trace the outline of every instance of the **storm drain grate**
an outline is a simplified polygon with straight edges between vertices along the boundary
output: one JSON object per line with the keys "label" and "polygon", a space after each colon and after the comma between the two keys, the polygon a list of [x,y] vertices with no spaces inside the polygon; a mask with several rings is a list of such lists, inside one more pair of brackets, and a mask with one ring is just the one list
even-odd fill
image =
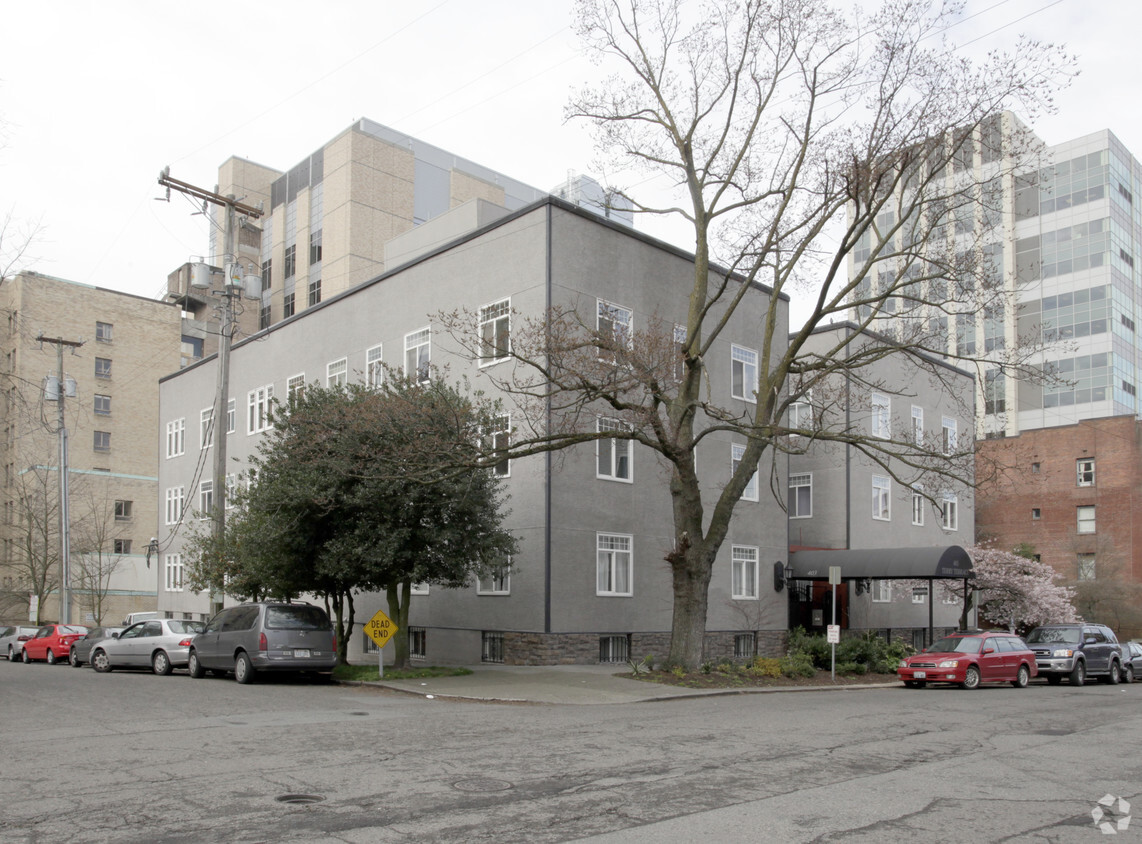
{"label": "storm drain grate", "polygon": [[476,777],[458,781],[452,784],[452,787],[458,790],[466,792],[480,792],[484,793],[504,791],[513,788],[512,784],[506,781],[484,777]]}
{"label": "storm drain grate", "polygon": [[278,802],[290,804],[311,804],[323,801],[325,798],[319,795],[305,794],[285,794],[274,798]]}

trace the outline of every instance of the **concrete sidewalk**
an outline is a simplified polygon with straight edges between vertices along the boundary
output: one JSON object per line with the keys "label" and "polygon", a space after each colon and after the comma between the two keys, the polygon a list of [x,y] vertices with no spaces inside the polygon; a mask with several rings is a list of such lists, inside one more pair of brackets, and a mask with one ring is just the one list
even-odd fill
{"label": "concrete sidewalk", "polygon": [[548,704],[620,704],[722,695],[851,690],[900,685],[898,681],[852,685],[801,687],[766,687],[719,689],[693,689],[637,680],[618,675],[623,669],[615,665],[512,666],[482,664],[468,667],[473,673],[469,675],[409,680],[382,680],[378,682],[363,682],[359,685],[374,686],[435,699],[464,700],[488,702]]}

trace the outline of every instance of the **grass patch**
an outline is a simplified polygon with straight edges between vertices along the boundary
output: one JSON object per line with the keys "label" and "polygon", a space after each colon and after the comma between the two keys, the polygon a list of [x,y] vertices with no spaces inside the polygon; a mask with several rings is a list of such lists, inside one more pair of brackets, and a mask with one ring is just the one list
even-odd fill
{"label": "grass patch", "polygon": [[[430,678],[437,677],[471,675],[472,671],[466,668],[458,667],[425,666],[401,670],[386,668],[385,679],[402,680]],[[378,665],[338,665],[333,671],[333,678],[337,680],[358,681],[376,681],[381,680]]]}

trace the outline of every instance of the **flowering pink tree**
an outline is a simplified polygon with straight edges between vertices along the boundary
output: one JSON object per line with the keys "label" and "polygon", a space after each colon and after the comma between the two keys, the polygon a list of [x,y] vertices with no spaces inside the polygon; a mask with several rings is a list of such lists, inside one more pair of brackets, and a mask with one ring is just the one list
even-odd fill
{"label": "flowering pink tree", "polygon": [[962,606],[961,627],[966,626],[967,614],[973,603],[978,607],[980,617],[1007,625],[1012,632],[1048,623],[1072,622],[1081,620],[1073,606],[1074,590],[1056,583],[1058,574],[1052,567],[1039,561],[987,545],[977,545],[967,549],[972,560],[975,576],[967,585],[966,601],[963,581],[943,581],[940,586],[959,599]]}

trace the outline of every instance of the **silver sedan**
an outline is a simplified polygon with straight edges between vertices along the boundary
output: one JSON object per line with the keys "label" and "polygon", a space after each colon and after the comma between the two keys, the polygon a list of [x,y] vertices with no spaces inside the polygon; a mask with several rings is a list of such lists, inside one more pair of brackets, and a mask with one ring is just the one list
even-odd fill
{"label": "silver sedan", "polygon": [[174,667],[185,667],[187,663],[190,640],[205,627],[203,622],[177,619],[151,619],[139,622],[124,629],[117,638],[103,640],[92,647],[91,664],[97,672],[106,673],[115,668],[149,668],[156,674],[169,675]]}
{"label": "silver sedan", "polygon": [[0,656],[6,657],[10,661],[21,661],[23,653],[24,641],[35,636],[39,628],[35,627],[16,626],[0,628]]}

